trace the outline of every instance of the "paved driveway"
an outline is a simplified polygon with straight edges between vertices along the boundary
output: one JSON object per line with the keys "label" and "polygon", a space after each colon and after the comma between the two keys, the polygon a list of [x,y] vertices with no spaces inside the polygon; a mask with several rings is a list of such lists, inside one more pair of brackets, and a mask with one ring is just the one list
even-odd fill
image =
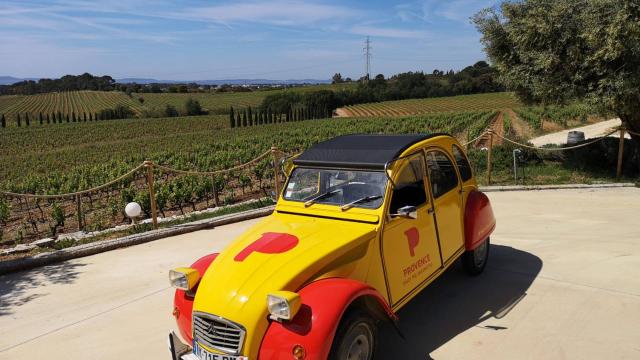
{"label": "paved driveway", "polygon": [[[640,189],[571,190],[490,193],[499,225],[493,237],[489,267],[479,277],[467,277],[457,265],[428,288],[399,313],[405,341],[388,329],[382,329],[378,359],[543,359],[640,359],[640,226]],[[165,333],[174,326],[171,314],[172,291],[167,287],[167,269],[188,263],[202,254],[222,249],[228,241],[258,220],[246,222],[169,238],[21,273],[0,277],[0,359],[167,359]]]}

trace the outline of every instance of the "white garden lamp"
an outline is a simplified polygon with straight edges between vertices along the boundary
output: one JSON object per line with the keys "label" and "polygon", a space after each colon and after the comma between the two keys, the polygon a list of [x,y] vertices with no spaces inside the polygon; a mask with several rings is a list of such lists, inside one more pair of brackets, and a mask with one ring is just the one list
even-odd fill
{"label": "white garden lamp", "polygon": [[135,219],[140,216],[140,215],[142,211],[141,206],[136,202],[129,202],[125,207],[125,214],[133,221],[131,222],[135,224]]}

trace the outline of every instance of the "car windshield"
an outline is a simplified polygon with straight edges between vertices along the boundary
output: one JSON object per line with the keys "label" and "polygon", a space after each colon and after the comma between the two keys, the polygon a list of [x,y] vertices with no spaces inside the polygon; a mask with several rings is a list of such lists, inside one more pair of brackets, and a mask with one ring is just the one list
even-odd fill
{"label": "car windshield", "polygon": [[323,204],[340,205],[344,211],[352,207],[375,209],[382,205],[387,179],[383,171],[348,170],[313,168],[299,168],[294,169],[290,177],[284,192],[284,199],[288,200],[304,202],[307,207],[316,204]]}

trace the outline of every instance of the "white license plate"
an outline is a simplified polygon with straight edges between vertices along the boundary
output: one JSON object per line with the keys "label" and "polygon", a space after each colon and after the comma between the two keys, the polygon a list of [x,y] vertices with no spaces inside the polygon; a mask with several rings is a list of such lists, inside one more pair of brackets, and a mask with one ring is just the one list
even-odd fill
{"label": "white license plate", "polygon": [[212,353],[203,348],[194,340],[193,354],[200,360],[249,360],[249,358],[244,356],[239,356],[227,355]]}

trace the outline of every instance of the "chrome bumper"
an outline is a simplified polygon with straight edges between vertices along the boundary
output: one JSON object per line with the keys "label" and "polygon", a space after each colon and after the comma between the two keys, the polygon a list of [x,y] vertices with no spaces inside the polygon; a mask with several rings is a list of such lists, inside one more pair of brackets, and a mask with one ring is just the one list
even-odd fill
{"label": "chrome bumper", "polygon": [[182,342],[182,340],[176,335],[174,331],[170,331],[168,339],[169,350],[172,356],[172,360],[199,360],[192,352],[192,347]]}

